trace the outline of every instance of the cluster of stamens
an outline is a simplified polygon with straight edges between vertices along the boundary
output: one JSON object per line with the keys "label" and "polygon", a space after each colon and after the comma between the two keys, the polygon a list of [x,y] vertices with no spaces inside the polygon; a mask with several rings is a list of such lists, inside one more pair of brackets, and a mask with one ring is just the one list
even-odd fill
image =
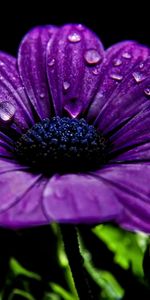
{"label": "cluster of stamens", "polygon": [[40,122],[36,124],[24,134],[23,134],[15,144],[15,153],[18,159],[22,161],[25,164],[45,172],[81,172],[87,170],[99,169],[100,164],[104,163],[106,154],[107,142],[105,138],[91,125],[90,125],[83,119],[71,119],[67,117],[59,118],[61,117],[54,117],[51,119],[44,119]]}

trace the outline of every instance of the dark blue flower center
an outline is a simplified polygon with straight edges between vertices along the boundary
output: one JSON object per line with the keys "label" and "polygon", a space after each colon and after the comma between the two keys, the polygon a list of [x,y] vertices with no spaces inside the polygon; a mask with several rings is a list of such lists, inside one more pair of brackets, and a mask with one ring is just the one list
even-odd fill
{"label": "dark blue flower center", "polygon": [[100,164],[104,163],[106,158],[107,142],[103,135],[94,128],[94,126],[90,125],[83,119],[71,119],[67,117],[59,118],[61,117],[54,117],[51,119],[45,119],[35,125],[19,138],[19,139],[15,144],[15,153],[20,161],[43,172],[76,172],[88,171],[100,168]]}

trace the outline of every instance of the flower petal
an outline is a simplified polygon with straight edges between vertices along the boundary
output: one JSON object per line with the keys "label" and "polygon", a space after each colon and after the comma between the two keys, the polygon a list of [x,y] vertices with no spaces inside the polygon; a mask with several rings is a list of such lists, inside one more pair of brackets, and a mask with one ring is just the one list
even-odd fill
{"label": "flower petal", "polygon": [[143,61],[148,57],[150,53],[149,49],[134,42],[127,41],[115,45],[106,51],[106,56],[101,71],[101,79],[98,91],[90,107],[86,118],[90,121],[95,121],[95,124],[105,132],[112,130],[116,126],[123,122],[128,118],[134,113],[136,113],[136,107],[138,110],[138,104],[133,101],[131,101],[133,92],[137,97],[139,90],[139,84],[141,79],[141,82],[146,74],[142,74]]}
{"label": "flower petal", "polygon": [[34,175],[28,172],[26,167],[21,166],[10,161],[1,159],[0,162],[0,189],[1,193],[0,202],[0,225],[4,227],[15,228],[25,227],[29,227],[32,225],[39,225],[43,224],[48,223],[43,212],[41,202],[42,195],[45,184],[45,180],[41,180],[41,175]]}
{"label": "flower petal", "polygon": [[9,167],[5,172],[5,168],[3,167],[4,170],[1,171],[0,178],[0,188],[1,192],[0,205],[0,212],[2,212],[6,210],[13,205],[17,201],[21,198],[31,185],[37,180],[37,175],[36,177],[29,173],[27,173],[23,171],[21,171],[21,166],[19,171],[17,165],[16,167],[14,163],[9,170]]}
{"label": "flower petal", "polygon": [[42,200],[42,195],[45,185],[45,181],[39,179],[32,185],[30,187],[17,203],[12,206],[7,210],[1,213],[0,214],[0,224],[1,226],[10,228],[14,229],[21,228],[25,228],[33,226],[37,226],[47,224],[49,223],[43,212],[43,209],[41,204]]}
{"label": "flower petal", "polygon": [[13,150],[13,143],[12,139],[8,137],[8,136],[1,132],[0,133],[0,157],[11,158],[13,157],[12,148]]}
{"label": "flower petal", "polygon": [[52,37],[56,30],[56,28],[51,26],[47,26],[43,27],[37,27],[32,30],[26,35],[22,41],[19,49],[18,58],[18,63],[20,75],[23,83],[26,89],[28,96],[36,111],[40,118],[50,117],[50,99],[51,99],[47,82],[46,69],[45,65],[46,61],[45,55],[46,53],[46,46],[50,38]]}
{"label": "flower petal", "polygon": [[22,170],[29,169],[25,166],[22,166],[18,163],[10,161],[12,160],[0,158],[0,174],[4,174],[8,172],[20,170]]}
{"label": "flower petal", "polygon": [[112,190],[107,188],[107,184],[104,183],[97,178],[86,174],[66,174],[68,175],[59,176],[57,175],[50,179],[44,191],[43,198],[43,206],[47,217],[50,221],[76,223],[86,223],[101,222],[109,220],[113,220],[121,214],[122,208],[119,202],[117,202],[113,194]]}
{"label": "flower petal", "polygon": [[27,97],[24,91],[24,87],[22,85],[18,72],[16,64],[16,59],[9,55],[0,52],[0,125],[9,125],[13,128],[19,132],[29,127],[29,125],[33,124],[33,120],[31,108]]}
{"label": "flower petal", "polygon": [[116,222],[120,224],[124,228],[132,230],[146,231],[144,232],[150,233],[150,183],[149,185],[150,177],[150,163],[139,163],[135,164],[123,164],[108,166],[104,169],[97,172],[95,172],[95,176],[98,176],[100,180],[104,181],[108,189],[113,193],[114,201],[116,202],[118,201],[123,208],[123,212],[120,216],[116,218]]}
{"label": "flower petal", "polygon": [[[113,144],[113,151],[112,149],[113,157],[115,154],[115,160],[119,160],[123,159],[133,159],[134,152],[136,155],[136,159],[138,159],[138,152],[139,154],[139,159],[141,159],[140,153],[139,150],[141,150],[141,151],[145,149],[145,144],[147,145],[146,148],[148,151],[148,143],[150,143],[150,129],[149,131],[150,125],[150,104],[148,101],[148,107],[141,111],[136,115],[111,137],[111,140]],[[145,157],[142,158],[144,159],[148,159],[148,153],[145,153]],[[130,156],[131,152],[133,154],[131,158]],[[136,151],[137,146],[138,147],[138,151]],[[145,101],[146,103],[146,98]]]}
{"label": "flower petal", "polygon": [[150,142],[139,145],[136,145],[131,147],[125,148],[120,151],[118,151],[117,156],[115,154],[115,157],[111,159],[111,161],[116,162],[139,162],[150,161]]}
{"label": "flower petal", "polygon": [[89,30],[81,25],[65,25],[59,29],[57,33],[49,42],[47,48],[47,74],[54,104],[55,114],[61,115],[64,109],[72,117],[76,117],[80,114],[83,113],[91,101],[94,94],[95,94],[98,87],[100,76],[101,63],[103,59],[104,53],[102,45],[98,38]]}

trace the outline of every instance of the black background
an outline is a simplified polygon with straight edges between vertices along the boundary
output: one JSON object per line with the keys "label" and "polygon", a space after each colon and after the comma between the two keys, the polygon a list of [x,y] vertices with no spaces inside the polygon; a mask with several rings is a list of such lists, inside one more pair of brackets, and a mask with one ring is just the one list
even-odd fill
{"label": "black background", "polygon": [[77,23],[82,23],[89,27],[99,35],[105,47],[107,47],[114,43],[124,40],[136,40],[143,44],[150,46],[150,9],[143,1],[135,2],[120,1],[119,3],[115,1],[98,1],[90,0],[84,3],[82,0],[78,4],[76,0],[68,3],[63,1],[59,2],[57,0],[51,1],[47,0],[47,1],[42,0],[39,2],[30,1],[30,6],[26,1],[21,1],[21,4],[15,6],[3,1],[3,8],[0,3],[0,50],[16,55],[19,44],[25,33],[31,28],[37,25],[51,24],[58,25],[70,22]]}

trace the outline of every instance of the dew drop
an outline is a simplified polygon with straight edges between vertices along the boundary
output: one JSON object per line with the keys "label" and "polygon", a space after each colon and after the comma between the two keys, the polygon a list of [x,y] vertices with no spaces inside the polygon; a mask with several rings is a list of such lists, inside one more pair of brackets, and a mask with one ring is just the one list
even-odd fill
{"label": "dew drop", "polygon": [[63,87],[66,92],[69,88],[70,86],[70,83],[66,81],[63,82]]}
{"label": "dew drop", "polygon": [[64,107],[64,108],[69,114],[72,118],[76,118],[78,116],[82,109],[82,105],[81,101],[77,98],[72,98],[74,99],[71,99],[68,101],[67,102]]}
{"label": "dew drop", "polygon": [[144,93],[148,96],[150,96],[150,88],[145,88],[144,91]]}
{"label": "dew drop", "polygon": [[95,69],[91,72],[95,75],[98,75],[99,74],[99,70],[97,69]]}
{"label": "dew drop", "polygon": [[84,55],[84,58],[87,63],[91,65],[93,65],[99,63],[102,59],[102,58],[98,51],[94,49],[90,49],[86,51]]}
{"label": "dew drop", "polygon": [[45,96],[44,92],[43,94],[42,92],[40,95],[40,98],[42,98],[42,100]]}
{"label": "dew drop", "polygon": [[78,24],[77,27],[78,30],[83,31],[84,30],[84,26],[82,24]]}
{"label": "dew drop", "polygon": [[111,78],[115,80],[120,81],[124,78],[123,77],[122,75],[113,73],[113,74],[110,75]]}
{"label": "dew drop", "polygon": [[144,64],[142,63],[140,63],[139,67],[141,70],[144,66]]}
{"label": "dew drop", "polygon": [[13,106],[10,102],[6,101],[2,101],[0,104],[0,121],[5,123],[10,122],[13,118],[16,110],[14,106],[14,104]]}
{"label": "dew drop", "polygon": [[113,65],[116,66],[116,67],[121,65],[122,63],[121,59],[114,59],[113,61]]}
{"label": "dew drop", "polygon": [[131,58],[131,54],[127,52],[124,52],[122,55],[123,58],[130,59]]}
{"label": "dew drop", "polygon": [[136,82],[139,83],[141,82],[146,78],[143,76],[144,75],[138,72],[135,72],[132,74]]}
{"label": "dew drop", "polygon": [[81,36],[76,32],[72,32],[72,33],[68,35],[68,40],[73,43],[80,42],[81,38]]}
{"label": "dew drop", "polygon": [[48,66],[52,67],[55,63],[55,59],[53,59],[48,62]]}

